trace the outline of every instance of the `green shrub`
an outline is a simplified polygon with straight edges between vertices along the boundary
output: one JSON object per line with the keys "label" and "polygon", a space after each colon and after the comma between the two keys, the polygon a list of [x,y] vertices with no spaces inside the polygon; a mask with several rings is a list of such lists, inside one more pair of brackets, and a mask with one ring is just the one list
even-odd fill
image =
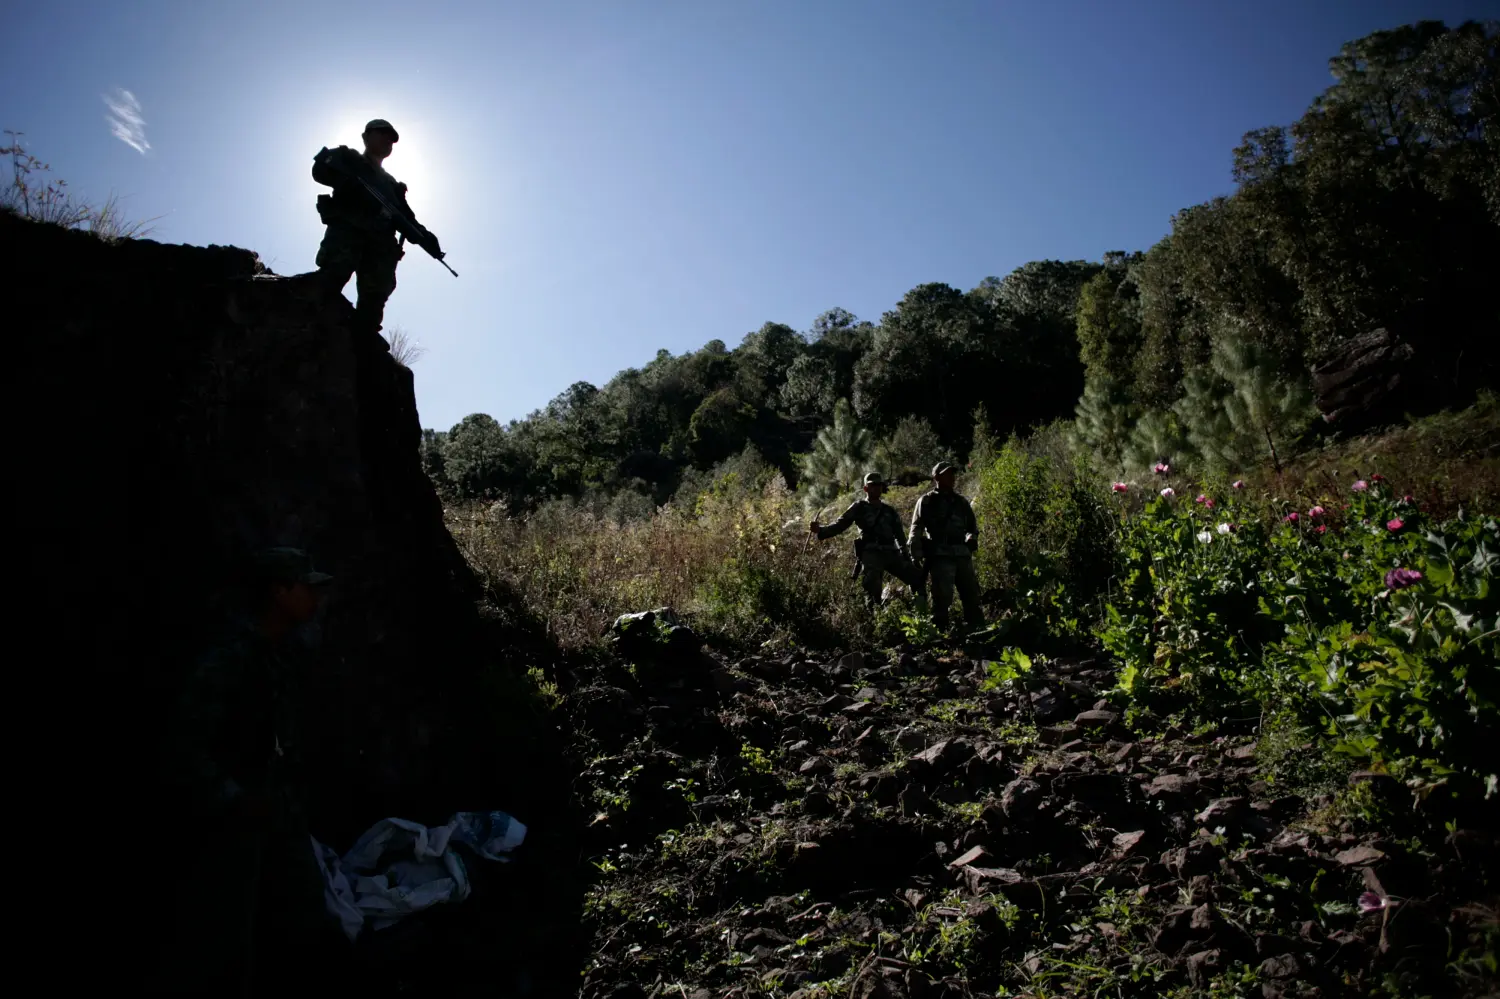
{"label": "green shrub", "polygon": [[977,491],[972,501],[980,527],[980,544],[975,566],[984,589],[1001,588],[1007,603],[1021,605],[1038,595],[1055,595],[1086,607],[1107,577],[1112,557],[1112,521],[1088,467],[1042,434],[1025,444],[1012,436],[989,465],[977,470]]}

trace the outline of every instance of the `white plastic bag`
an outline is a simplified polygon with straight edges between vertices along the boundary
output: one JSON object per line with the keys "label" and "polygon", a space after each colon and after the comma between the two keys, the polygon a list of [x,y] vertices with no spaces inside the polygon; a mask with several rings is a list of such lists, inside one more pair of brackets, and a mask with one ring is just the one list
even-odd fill
{"label": "white plastic bag", "polygon": [[392,818],[381,820],[364,833],[342,857],[314,839],[312,845],[325,879],[325,905],[352,941],[366,924],[379,931],[402,918],[440,903],[463,901],[470,893],[469,876],[463,860],[452,847],[462,844],[484,859],[504,863],[525,838],[526,826],[499,811],[486,813],[458,812],[443,826],[429,828],[406,819]]}

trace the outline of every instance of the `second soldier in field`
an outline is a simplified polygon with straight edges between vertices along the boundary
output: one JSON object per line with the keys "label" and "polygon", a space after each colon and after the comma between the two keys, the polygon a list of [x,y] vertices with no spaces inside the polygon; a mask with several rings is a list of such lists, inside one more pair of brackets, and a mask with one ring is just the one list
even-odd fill
{"label": "second soldier in field", "polygon": [[820,540],[839,535],[853,525],[859,528],[860,536],[855,545],[856,557],[862,571],[862,584],[868,599],[877,606],[881,603],[885,573],[889,573],[907,584],[915,594],[919,607],[926,607],[922,573],[908,555],[901,516],[894,508],[881,501],[887,485],[878,471],[865,475],[863,486],[865,498],[856,501],[831,525],[820,525],[815,517],[808,530]]}
{"label": "second soldier in field", "polygon": [[980,605],[980,588],[973,565],[973,553],[978,549],[978,524],[968,499],[955,491],[956,467],[947,462],[940,462],[932,469],[932,477],[936,488],[920,497],[913,512],[908,548],[913,557],[924,561],[932,581],[932,611],[934,622],[946,631],[955,585],[962,600],[967,625],[973,628],[983,627],[984,621]]}

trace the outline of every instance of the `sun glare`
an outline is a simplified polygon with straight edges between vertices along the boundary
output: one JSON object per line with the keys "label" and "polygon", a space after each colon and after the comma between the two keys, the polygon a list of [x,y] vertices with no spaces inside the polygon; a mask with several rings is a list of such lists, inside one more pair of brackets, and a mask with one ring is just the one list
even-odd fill
{"label": "sun glare", "polygon": [[376,117],[383,117],[394,125],[401,137],[383,166],[391,175],[408,186],[412,210],[421,220],[431,216],[438,206],[439,187],[433,184],[430,164],[437,161],[432,144],[440,139],[421,119],[403,117],[394,109],[372,108],[341,112],[320,122],[316,136],[311,138],[310,145],[314,153],[321,146],[347,145],[357,149],[362,148],[361,136],[366,122]]}

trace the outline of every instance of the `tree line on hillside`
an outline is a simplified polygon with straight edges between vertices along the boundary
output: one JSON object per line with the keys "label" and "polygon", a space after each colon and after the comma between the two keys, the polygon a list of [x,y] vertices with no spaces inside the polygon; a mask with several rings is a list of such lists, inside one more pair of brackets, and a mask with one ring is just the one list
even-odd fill
{"label": "tree line on hillside", "polygon": [[576,382],[539,412],[504,426],[485,414],[473,414],[446,432],[423,431],[423,460],[434,481],[450,498],[500,501],[520,512],[559,497],[628,499],[647,511],[714,469],[751,459],[778,469],[790,485],[840,464],[819,439],[854,441],[889,475],[910,477],[937,458],[966,455],[975,441],[1071,417],[1073,436],[1110,469],[1176,460],[1223,468],[1274,452],[1310,425],[1309,367],[1357,334],[1383,326],[1410,344],[1427,375],[1428,394],[1407,400],[1410,413],[1451,405],[1496,380],[1497,276],[1500,265],[1500,23],[1426,21],[1350,41],[1329,63],[1334,82],[1294,124],[1251,130],[1233,153],[1234,194],[1178,211],[1167,236],[1144,252],[1107,252],[1101,262],[1038,260],[965,291],[938,282],[916,286],[875,323],[832,308],[803,331],[768,322],[731,350],[721,339],[679,356],[662,349],[645,367],[624,370],[602,387]]}

